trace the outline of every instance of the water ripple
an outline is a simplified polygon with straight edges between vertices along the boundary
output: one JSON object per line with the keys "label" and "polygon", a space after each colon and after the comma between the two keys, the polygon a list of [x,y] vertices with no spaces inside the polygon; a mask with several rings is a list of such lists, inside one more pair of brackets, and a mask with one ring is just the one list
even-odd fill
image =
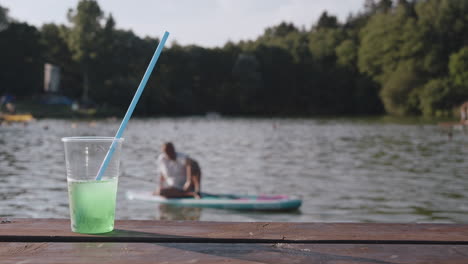
{"label": "water ripple", "polygon": [[[122,156],[122,171],[119,185],[117,217],[123,219],[181,219],[227,221],[294,221],[387,222],[468,222],[468,136],[458,133],[451,142],[435,126],[361,123],[348,120],[278,119],[249,119],[162,118],[132,120],[127,128]],[[66,136],[112,136],[118,128],[118,122],[102,120],[97,122],[57,120],[41,120],[26,126],[14,125],[0,128],[0,216],[17,217],[68,217],[68,199],[66,189],[63,147],[60,138]],[[300,211],[289,213],[257,213],[159,207],[155,204],[127,201],[124,196],[126,189],[155,189],[157,180],[155,161],[164,141],[173,141],[178,149],[196,158],[201,163],[203,174],[202,190],[225,193],[260,194],[289,194],[301,196],[304,202]]]}

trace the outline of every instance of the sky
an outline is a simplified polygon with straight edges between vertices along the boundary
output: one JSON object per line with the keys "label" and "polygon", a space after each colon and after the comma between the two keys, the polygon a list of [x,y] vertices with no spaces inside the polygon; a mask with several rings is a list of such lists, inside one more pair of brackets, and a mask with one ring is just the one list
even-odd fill
{"label": "sky", "polygon": [[[283,21],[294,23],[296,26],[308,29],[316,22],[322,12],[326,10],[329,14],[336,15],[340,21],[345,21],[347,16],[351,13],[356,13],[362,9],[364,0],[131,0],[97,0],[105,15],[112,13],[118,29],[130,29],[139,36],[161,37],[164,31],[170,31],[172,41],[176,40],[181,45],[193,44],[206,47],[222,46],[228,41],[253,40],[263,33],[266,28],[278,24]],[[17,20],[38,26],[46,23],[67,24],[66,15],[68,9],[76,7],[78,0],[0,0],[0,5],[9,9],[9,16]]]}

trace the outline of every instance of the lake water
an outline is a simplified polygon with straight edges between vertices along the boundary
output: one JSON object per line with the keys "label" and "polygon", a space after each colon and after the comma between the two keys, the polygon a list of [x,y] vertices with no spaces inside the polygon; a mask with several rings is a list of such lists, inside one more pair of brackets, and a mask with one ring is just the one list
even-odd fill
{"label": "lake water", "polygon": [[[208,221],[238,221],[405,222],[435,222],[468,223],[468,136],[457,130],[451,141],[436,125],[394,124],[345,119],[209,119],[201,118],[189,118],[133,119],[126,130],[116,216],[120,219],[186,219]],[[120,121],[104,120],[100,121],[40,120],[27,126],[17,125],[0,127],[0,217],[69,218],[63,144],[59,138],[66,136],[113,136]],[[151,203],[125,200],[126,190],[151,190],[156,187],[157,181],[155,160],[164,141],[173,141],[178,150],[194,157],[200,162],[203,174],[202,189],[207,192],[249,194],[287,194],[301,196],[304,202],[300,210],[287,213],[270,213],[244,212],[210,209],[187,209],[164,207]]]}

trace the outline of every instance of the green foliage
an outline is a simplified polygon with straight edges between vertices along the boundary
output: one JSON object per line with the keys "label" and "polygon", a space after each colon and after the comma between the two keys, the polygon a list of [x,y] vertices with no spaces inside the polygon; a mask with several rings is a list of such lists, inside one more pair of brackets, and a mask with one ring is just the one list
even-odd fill
{"label": "green foliage", "polygon": [[72,53],[73,59],[81,63],[89,63],[97,57],[98,45],[99,41],[98,39],[102,30],[101,21],[103,17],[103,13],[100,8],[97,2],[93,0],[83,0],[79,2],[76,10],[69,10],[68,14],[68,18],[72,26],[71,30],[68,33],[67,42]]}
{"label": "green foliage", "polygon": [[103,17],[103,13],[95,0],[82,0],[78,3],[77,10],[68,10],[68,20],[72,23],[72,27],[68,32],[66,39],[70,51],[71,51],[73,60],[80,64],[83,75],[83,100],[89,100],[88,96],[90,84],[90,73],[94,72],[96,58],[98,57],[100,38],[102,31],[101,21]]}
{"label": "green foliage", "polygon": [[393,5],[392,0],[380,0],[376,2],[375,0],[365,0],[364,3],[365,12],[368,14],[384,13],[389,11],[390,9],[391,11],[392,5]]}
{"label": "green foliage", "polygon": [[333,29],[323,28],[314,32],[309,35],[309,48],[312,55],[316,58],[321,60],[324,59],[335,59],[335,50],[340,43],[343,39],[344,35],[341,29]]}
{"label": "green foliage", "polygon": [[450,76],[452,79],[454,84],[464,88],[464,89],[468,91],[468,46],[465,46],[465,47],[461,49],[457,53],[453,53],[450,57],[449,68],[450,72]]}
{"label": "green foliage", "polygon": [[267,28],[261,38],[262,41],[266,41],[278,38],[286,37],[289,34],[294,32],[298,32],[299,30],[291,23],[282,22],[277,26]]}
{"label": "green foliage", "polygon": [[418,28],[421,33],[423,38],[420,42],[423,47],[423,52],[421,59],[425,70],[432,76],[437,75],[442,76],[447,74],[448,69],[447,65],[449,60],[450,54],[459,50],[468,42],[468,14],[468,2],[464,0],[433,0],[429,1],[421,1],[416,4],[415,9],[418,19]]}
{"label": "green foliage", "polygon": [[[400,115],[420,112],[426,115],[434,115],[443,112],[459,103],[463,98],[456,99],[453,94],[464,95],[457,91],[457,87],[448,85],[446,80],[448,76],[448,64],[450,55],[461,48],[468,40],[467,34],[468,30],[468,3],[463,0],[430,0],[426,1],[419,1],[415,4],[405,1],[401,1],[393,8],[393,12],[375,12],[360,34],[361,44],[359,48],[358,63],[361,72],[368,75],[382,86],[381,97],[387,112]],[[462,58],[456,61],[457,55],[453,55],[450,67],[459,67],[458,73],[464,72]],[[460,74],[453,73],[451,78],[460,78]],[[423,90],[421,87],[421,83],[428,83]],[[409,65],[412,65],[408,71],[402,70]],[[434,92],[434,96],[429,92]]]}
{"label": "green foliage", "polygon": [[[215,111],[230,115],[295,115],[380,114],[385,112],[396,115],[423,114],[427,116],[450,114],[452,109],[468,97],[468,33],[468,0],[365,0],[363,12],[349,16],[345,23],[340,23],[335,16],[323,12],[317,21],[307,30],[285,22],[267,28],[261,36],[254,40],[226,43],[223,47],[211,48],[173,44],[165,49],[138,105],[135,113],[141,115],[175,115],[198,114]],[[112,15],[103,13],[96,0],[80,0],[75,9],[68,11],[69,26],[46,24],[37,31],[35,27],[9,19],[7,9],[0,7],[0,93],[8,92],[20,96],[33,96],[40,93],[43,81],[43,65],[46,61],[61,67],[61,93],[75,99],[91,99],[101,108],[125,111],[138,85],[159,39],[136,36],[132,31],[118,29]]]}
{"label": "green foliage", "polygon": [[357,59],[357,46],[354,41],[348,39],[341,42],[342,43],[338,46],[337,46],[335,51],[337,56],[337,63],[340,65],[344,66],[353,67],[356,65]]}
{"label": "green foliage", "polygon": [[7,92],[21,97],[33,93],[39,92],[42,87],[43,81],[42,76],[43,72],[42,63],[42,51],[43,47],[40,43],[40,34],[35,27],[22,23],[13,22],[9,24],[8,28],[0,32],[0,50],[1,54],[0,58],[0,94]]}
{"label": "green foliage", "polygon": [[66,66],[59,64],[70,59],[71,57],[71,53],[65,41],[66,30],[63,26],[61,27],[54,24],[44,24],[41,29],[41,43],[44,47],[48,47],[44,51],[44,56],[47,61],[54,64],[61,66]]}
{"label": "green foliage", "polygon": [[393,0],[380,0],[376,5],[376,10],[379,12],[387,12],[391,9],[393,4],[392,1]]}
{"label": "green foliage", "polygon": [[458,95],[454,89],[452,89],[452,85],[448,79],[433,79],[426,84],[423,89],[420,93],[420,101],[422,112],[425,116],[446,116],[450,115],[454,100],[457,100]]}
{"label": "green foliage", "polygon": [[317,29],[332,28],[337,28],[339,25],[338,21],[336,16],[332,16],[328,15],[327,11],[324,11],[319,18],[315,27],[313,28]]}
{"label": "green foliage", "polygon": [[80,69],[79,65],[74,61],[72,59],[72,54],[66,42],[66,37],[68,33],[68,29],[64,25],[59,26],[54,24],[44,24],[41,29],[41,37],[40,42],[43,47],[43,56],[44,62],[51,63],[60,67],[61,71],[61,86],[64,94],[73,98],[81,97],[82,93],[81,87]]}
{"label": "green foliage", "polygon": [[365,27],[361,30],[361,45],[359,48],[359,59],[358,63],[360,71],[371,76],[378,82],[384,85],[386,81],[398,66],[399,62],[418,57],[422,50],[422,40],[414,19],[405,15],[402,9],[397,9],[395,13],[379,13],[373,16]]}
{"label": "green foliage", "polygon": [[418,103],[417,98],[415,93],[421,82],[421,80],[417,74],[414,65],[410,62],[409,62],[399,64],[398,68],[390,75],[382,88],[380,94],[385,108],[388,113],[401,116],[404,115],[413,114],[417,111]]}

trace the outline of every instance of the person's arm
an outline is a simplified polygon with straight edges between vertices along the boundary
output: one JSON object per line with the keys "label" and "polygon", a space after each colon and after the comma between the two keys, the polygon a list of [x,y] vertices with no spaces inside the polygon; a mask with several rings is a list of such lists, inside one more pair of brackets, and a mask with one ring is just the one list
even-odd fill
{"label": "person's arm", "polygon": [[200,193],[200,181],[201,175],[198,175],[198,177],[191,177],[193,182],[194,188],[194,190],[196,193]]}
{"label": "person's arm", "polygon": [[[197,199],[199,199],[201,198],[199,194],[199,184],[198,182],[192,174],[192,167],[189,160],[187,160],[186,163],[186,177],[187,175],[186,181],[183,188],[184,192],[188,195],[192,196]],[[194,184],[194,191],[189,191],[189,189],[192,183]]]}
{"label": "person's arm", "polygon": [[159,189],[162,189],[164,184],[165,184],[165,180],[166,181],[164,176],[162,175],[164,174],[160,174],[160,178]]}
{"label": "person's arm", "polygon": [[[192,165],[195,166],[195,169],[191,166],[190,167],[190,178],[192,185],[193,183],[193,188],[196,193],[200,193],[200,177],[202,176],[197,174],[201,173],[199,168],[198,170],[196,167],[198,166],[195,162],[190,165]],[[193,174],[196,173],[197,175]]]}
{"label": "person's arm", "polygon": [[155,195],[160,195],[163,184],[165,181],[165,179],[163,175],[161,174],[160,173],[160,178],[158,187],[157,188],[153,193]]}

